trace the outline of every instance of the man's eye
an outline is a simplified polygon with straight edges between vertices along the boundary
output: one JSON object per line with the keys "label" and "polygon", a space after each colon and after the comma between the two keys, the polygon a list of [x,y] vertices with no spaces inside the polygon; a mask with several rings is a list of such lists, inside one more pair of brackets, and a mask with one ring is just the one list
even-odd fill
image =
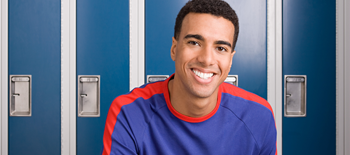
{"label": "man's eye", "polygon": [[192,45],[199,45],[198,42],[192,41],[187,42]]}
{"label": "man's eye", "polygon": [[227,51],[227,49],[223,47],[217,47],[218,51],[223,52]]}

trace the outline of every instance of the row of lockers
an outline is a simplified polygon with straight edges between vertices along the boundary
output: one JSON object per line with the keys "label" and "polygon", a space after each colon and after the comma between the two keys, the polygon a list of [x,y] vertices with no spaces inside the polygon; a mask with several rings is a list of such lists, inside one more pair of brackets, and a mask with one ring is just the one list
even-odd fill
{"label": "row of lockers", "polygon": [[[8,4],[8,78],[12,75],[30,75],[32,92],[31,97],[31,116],[11,116],[11,108],[9,105],[8,132],[8,151],[10,155],[29,154],[61,154],[61,33],[61,0],[31,0],[10,0]],[[335,78],[335,1],[295,0],[283,0],[283,75],[301,75],[307,76],[306,117],[283,117],[283,155],[306,154],[335,154],[336,121]],[[102,147],[102,138],[107,111],[114,98],[129,91],[130,68],[129,45],[129,0],[108,1],[76,0],[76,75],[99,75],[100,103],[98,116],[90,117],[79,117],[78,101],[82,94],[78,94],[79,88],[77,84],[76,146],[77,154],[99,154]],[[235,0],[226,0],[238,14],[240,22],[240,32],[230,74],[238,76],[238,86],[259,95],[267,99],[267,2],[252,0],[241,1]],[[170,58],[171,39],[177,13],[187,0],[174,1],[145,0],[145,84],[147,80],[147,75],[171,75],[175,70],[174,62]],[[327,82],[323,82],[325,73],[327,77]]]}

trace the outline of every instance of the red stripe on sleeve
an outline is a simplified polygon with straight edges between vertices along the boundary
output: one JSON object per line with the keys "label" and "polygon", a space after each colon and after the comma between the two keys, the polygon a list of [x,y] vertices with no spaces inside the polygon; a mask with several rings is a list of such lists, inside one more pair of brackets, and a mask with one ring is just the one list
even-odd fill
{"label": "red stripe on sleeve", "polygon": [[102,155],[109,155],[111,151],[112,140],[111,136],[114,130],[114,127],[117,121],[117,117],[121,110],[122,106],[129,104],[133,102],[138,98],[142,97],[144,99],[148,99],[154,95],[163,93],[163,89],[161,88],[164,82],[167,82],[165,81],[163,82],[158,82],[150,84],[143,88],[135,88],[131,93],[119,96],[113,101],[108,112],[105,127],[103,138],[103,151]]}

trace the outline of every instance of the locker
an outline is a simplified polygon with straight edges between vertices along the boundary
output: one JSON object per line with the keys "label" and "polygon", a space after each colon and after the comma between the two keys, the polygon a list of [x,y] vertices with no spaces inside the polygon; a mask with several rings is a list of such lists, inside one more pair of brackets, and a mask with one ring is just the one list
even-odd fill
{"label": "locker", "polygon": [[283,55],[282,59],[283,67],[283,76],[292,75],[307,75],[306,102],[306,117],[283,117],[283,155],[292,155],[297,154],[301,155],[314,154],[336,154],[335,150],[336,146],[336,78],[335,74],[336,68],[336,52],[335,44],[336,40],[335,19],[335,1],[290,0],[283,0],[283,46]]}
{"label": "locker", "polygon": [[[100,154],[102,147],[102,141],[106,118],[109,107],[114,98],[129,91],[129,4],[127,0],[109,1],[77,0],[76,6],[77,10],[77,19],[76,28],[77,34],[76,39],[77,63],[77,88],[80,80],[79,76],[84,76],[92,78],[99,77],[98,81],[100,90],[99,90],[99,115],[84,115],[78,116],[81,112],[77,106],[77,121],[76,132],[77,136],[76,143],[76,150],[78,155],[91,155]],[[80,92],[77,92],[77,104],[82,97]],[[88,109],[84,111],[98,112],[93,109]],[[90,98],[92,94],[87,93]]]}
{"label": "locker", "polygon": [[[8,116],[8,155],[14,155],[24,154],[33,155],[42,155],[46,154],[59,155],[61,151],[60,145],[61,143],[61,131],[60,90],[61,86],[60,71],[60,51],[61,39],[60,20],[61,9],[59,0],[42,1],[38,0],[29,1],[23,0],[9,1],[8,6],[8,75],[10,81],[16,81],[16,79],[11,79],[9,75],[25,75],[31,83],[31,94],[27,95],[26,100],[31,100],[31,107],[24,107],[16,110],[24,112],[30,110],[30,115]],[[18,97],[25,96],[25,90],[22,91],[19,87],[14,90]],[[9,87],[12,82],[9,81]]]}

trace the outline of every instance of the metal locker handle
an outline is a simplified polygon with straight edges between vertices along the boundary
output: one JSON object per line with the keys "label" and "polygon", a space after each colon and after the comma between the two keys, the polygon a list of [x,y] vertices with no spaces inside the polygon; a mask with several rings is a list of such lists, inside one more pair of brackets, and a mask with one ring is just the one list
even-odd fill
{"label": "metal locker handle", "polygon": [[99,117],[100,115],[100,76],[98,75],[82,75],[78,76],[78,116],[81,117]]}
{"label": "metal locker handle", "polygon": [[10,116],[31,116],[32,109],[31,100],[31,75],[10,75],[10,92],[9,96],[10,100],[9,105],[10,103]]}
{"label": "metal locker handle", "polygon": [[147,83],[149,83],[159,81],[165,80],[170,76],[168,75],[147,75]]}
{"label": "metal locker handle", "polygon": [[236,86],[238,86],[238,75],[228,75],[224,82],[230,83]]}
{"label": "metal locker handle", "polygon": [[284,116],[287,117],[306,117],[306,75],[285,75],[284,102]]}

